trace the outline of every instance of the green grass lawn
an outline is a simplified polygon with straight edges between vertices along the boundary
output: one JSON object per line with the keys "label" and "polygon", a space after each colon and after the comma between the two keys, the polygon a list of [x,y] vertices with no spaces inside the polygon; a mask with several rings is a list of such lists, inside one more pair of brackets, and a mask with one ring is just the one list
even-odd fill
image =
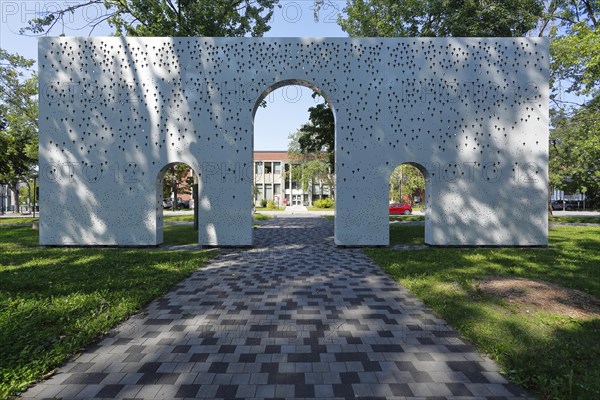
{"label": "green grass lawn", "polygon": [[[424,221],[425,217],[421,215],[400,215],[396,216],[391,216],[389,217],[390,221],[412,221],[410,222],[419,221]],[[333,221],[334,220],[334,216],[326,216],[326,218]]]}
{"label": "green grass lawn", "polygon": [[163,216],[163,221],[166,222],[193,222],[194,220],[194,216],[189,214],[185,214],[183,215],[171,215]]}
{"label": "green grass lawn", "polygon": [[285,209],[285,207],[279,207],[277,206],[272,208],[264,207],[256,207],[255,209],[257,212],[262,211],[284,211]]}
{"label": "green grass lawn", "polygon": [[[600,299],[600,227],[559,226],[549,232],[550,243],[548,248],[482,248],[478,249],[436,248],[420,250],[396,251],[389,249],[365,249],[367,253],[392,276],[441,316],[482,351],[496,360],[514,383],[523,385],[543,399],[597,399],[600,395],[600,319],[572,318],[534,307],[523,308],[510,304],[501,298],[484,292],[478,288],[477,282],[487,277],[502,276],[528,278],[547,281],[567,287],[578,289]],[[422,239],[424,227],[411,225],[391,225],[391,238],[397,242],[414,243]]]}
{"label": "green grass lawn", "polygon": [[25,217],[6,217],[4,218],[0,218],[0,225],[11,224],[20,224],[27,225],[39,220],[39,218]]}
{"label": "green grass lawn", "polygon": [[390,227],[390,245],[403,244],[417,245],[418,244],[424,244],[424,225],[413,225],[391,224]]}
{"label": "green grass lawn", "polygon": [[425,219],[424,215],[394,215],[389,217],[390,221],[425,221]]}
{"label": "green grass lawn", "polygon": [[600,224],[600,217],[590,216],[552,216],[548,219],[553,222],[564,223],[589,223]]}
{"label": "green grass lawn", "polygon": [[[169,290],[172,286],[202,266],[216,252],[206,251],[166,251],[157,249],[89,248],[38,248],[37,231],[27,227],[0,227],[0,398],[7,398],[40,379],[101,336],[126,317],[140,310],[145,304]],[[180,244],[195,243],[196,233],[191,226],[165,226],[164,235],[166,244]]]}
{"label": "green grass lawn", "polygon": [[[166,216],[163,218],[164,222],[193,222],[193,215],[182,215],[178,216]],[[262,220],[270,218],[266,215],[258,213],[254,213],[253,216],[254,220]]]}
{"label": "green grass lawn", "polygon": [[308,211],[335,211],[335,207],[327,208],[321,208],[313,206],[308,206],[306,207]]}

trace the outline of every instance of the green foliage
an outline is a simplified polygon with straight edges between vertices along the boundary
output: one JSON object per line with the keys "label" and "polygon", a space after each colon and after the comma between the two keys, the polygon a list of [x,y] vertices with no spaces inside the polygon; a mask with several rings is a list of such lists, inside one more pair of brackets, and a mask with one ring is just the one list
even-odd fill
{"label": "green foliage", "polygon": [[362,37],[404,37],[427,36],[497,36],[502,37],[521,36],[535,27],[543,11],[543,2],[539,0],[492,0],[488,1],[468,0],[409,0],[405,1],[387,0],[348,0],[344,10],[345,14],[341,14],[338,21],[343,30],[351,36]]}
{"label": "green foliage", "polygon": [[588,198],[590,205],[599,204],[600,190],[600,96],[596,96],[593,100],[578,109],[570,115],[561,110],[553,112],[552,127],[550,135],[550,181],[552,185],[568,192],[584,192]]}
{"label": "green foliage", "polygon": [[551,53],[552,57],[551,70],[552,75],[555,80],[564,80],[571,83],[566,91],[581,94],[598,94],[600,75],[600,33],[596,27],[590,26],[583,22],[578,22],[569,29],[569,34],[555,37],[551,43]]}
{"label": "green foliage", "polygon": [[300,153],[305,154],[317,154],[323,152],[327,152],[329,166],[332,172],[334,169],[335,133],[333,110],[326,103],[322,103],[309,108],[309,122],[301,126],[298,132],[297,140],[299,145]]}
{"label": "green foliage", "polygon": [[[535,305],[521,308],[498,297],[487,294],[478,289],[477,281],[491,277],[516,277],[548,281],[562,286],[578,289],[600,299],[600,275],[597,270],[600,263],[600,227],[582,227],[558,226],[550,232],[550,243],[548,248],[521,249],[517,248],[494,249],[486,248],[467,249],[441,248],[396,251],[389,249],[370,249],[366,251],[386,272],[401,283],[483,352],[496,360],[514,383],[522,385],[531,390],[541,399],[600,399],[600,339],[598,335],[600,328],[600,319],[567,317],[556,312],[539,310]],[[414,243],[424,235],[424,226],[394,224],[390,235],[399,242]]]}
{"label": "green foliage", "polygon": [[90,0],[90,1],[73,5],[65,2],[65,7],[30,21],[28,27],[21,30],[38,34],[47,33],[56,25],[64,24],[66,19],[78,9],[93,4],[105,7],[107,11],[99,17],[88,21],[91,30],[106,19],[114,29],[117,36],[171,36],[182,37],[205,36],[223,37],[232,36],[261,36],[270,29],[269,23],[277,0],[182,0],[178,1],[162,0]]}
{"label": "green foliage", "polygon": [[[327,184],[332,192],[335,184],[330,168],[330,163],[327,159],[329,155],[321,151],[310,151],[306,148],[303,148],[300,141],[304,136],[301,129],[289,136],[290,140],[289,144],[288,153],[289,157],[293,164],[291,169],[292,179],[299,183],[303,191],[308,192],[312,191],[313,183]],[[333,148],[331,148],[333,154]]]}
{"label": "green foliage", "polygon": [[333,200],[332,199],[327,197],[327,198],[320,199],[316,201],[315,201],[314,205],[315,207],[324,209],[333,208],[335,204]]}
{"label": "green foliage", "polygon": [[[37,92],[37,79],[36,75],[26,78],[26,70],[33,65],[33,60],[29,60],[15,54],[8,53],[0,48],[0,181],[7,182],[12,191],[19,194],[17,186],[19,182],[28,180],[30,176],[34,175],[38,156],[38,136],[37,125],[38,115]],[[16,204],[21,203],[17,197]]]}
{"label": "green foliage", "polygon": [[[600,205],[600,93],[598,89],[600,81],[600,33],[598,26],[600,2],[588,0],[578,1],[556,1],[551,4],[549,16],[557,21],[557,27],[551,30],[551,77],[554,83],[552,97],[555,107],[551,113],[550,152],[550,181],[552,185],[569,192],[584,192],[590,205]],[[587,100],[580,104],[564,100],[562,90],[579,95],[589,96]]]}
{"label": "green foliage", "polygon": [[390,179],[390,199],[396,200],[400,202],[404,201],[400,198],[409,195],[411,206],[415,195],[421,195],[421,191],[425,191],[425,180],[423,175],[417,167],[409,164],[400,164],[392,173]]}
{"label": "green foliage", "polygon": [[[0,398],[7,398],[43,377],[96,340],[128,316],[140,310],[146,303],[169,290],[172,286],[203,265],[215,253],[203,251],[187,251],[183,252],[141,249],[39,248],[37,232],[28,227],[8,227],[0,229],[0,347]],[[197,234],[191,226],[165,226],[165,240],[172,244],[194,243]]]}
{"label": "green foliage", "polygon": [[275,201],[271,200],[267,202],[266,207],[268,209],[275,209],[276,207]]}
{"label": "green foliage", "polygon": [[187,164],[179,163],[180,164],[175,164],[165,170],[165,173],[163,177],[163,198],[171,197],[171,193],[177,192],[179,194],[191,194],[194,178],[190,173],[191,169]]}
{"label": "green foliage", "polygon": [[263,198],[263,199],[260,200],[260,206],[263,208],[267,207],[268,200]]}

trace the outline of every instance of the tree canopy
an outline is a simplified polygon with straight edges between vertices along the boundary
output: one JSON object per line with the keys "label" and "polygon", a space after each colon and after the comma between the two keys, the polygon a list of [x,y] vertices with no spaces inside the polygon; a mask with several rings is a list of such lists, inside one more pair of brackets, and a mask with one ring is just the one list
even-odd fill
{"label": "tree canopy", "polygon": [[344,9],[346,16],[341,15],[338,21],[343,30],[351,36],[380,37],[449,36],[459,37],[480,36],[495,36],[502,37],[521,36],[535,27],[544,10],[543,0],[407,0],[403,1],[393,0],[349,0]]}
{"label": "tree canopy", "polygon": [[550,151],[550,181],[552,185],[567,192],[573,193],[580,192],[585,193],[590,203],[600,203],[600,43],[600,33],[598,29],[600,2],[593,0],[581,0],[569,1],[551,1],[548,8],[548,19],[554,22],[548,32],[551,38],[551,71],[553,108],[551,112]]}
{"label": "tree canopy", "polygon": [[[551,76],[554,82],[559,83],[567,82],[568,86],[565,91],[581,95],[589,95],[594,96],[598,94],[600,78],[600,35],[598,23],[600,16],[600,1],[568,1],[561,9],[552,10],[554,18],[560,22],[550,30],[551,40]],[[553,85],[555,93],[563,88],[561,86]]]}
{"label": "tree canopy", "polygon": [[[404,198],[408,198],[409,203],[414,207],[414,195],[422,195],[425,189],[425,180],[421,171],[413,165],[409,164],[402,164],[395,168],[391,175],[390,182],[390,199],[399,202],[403,202]],[[425,201],[421,198],[421,202]]]}
{"label": "tree canopy", "polygon": [[80,9],[92,5],[96,5],[106,8],[106,12],[89,22],[90,32],[99,24],[107,21],[115,30],[115,35],[122,36],[247,36],[261,36],[270,29],[269,22],[273,14],[273,9],[278,0],[130,0],[91,0],[84,3],[72,4],[66,1],[65,7],[41,17],[32,19],[22,31],[37,34],[46,33],[58,26],[64,25],[64,18]]}
{"label": "tree canopy", "polygon": [[33,60],[29,60],[15,54],[11,54],[0,48],[0,181],[6,183],[17,196],[16,201],[18,205],[18,184],[34,174],[38,156],[38,145],[37,122],[38,116],[37,93],[37,79],[35,75],[27,78],[25,71],[33,65]]}
{"label": "tree canopy", "polygon": [[592,101],[576,110],[572,115],[567,115],[563,112],[555,112],[552,119],[553,125],[550,138],[550,172],[551,182],[562,189],[572,193],[579,192],[586,193],[596,201],[600,193],[600,97],[596,96]]}
{"label": "tree canopy", "polygon": [[322,185],[324,183],[329,186],[331,190],[330,194],[333,194],[335,183],[331,172],[330,163],[328,159],[329,154],[320,148],[317,150],[309,150],[302,147],[301,141],[305,134],[300,129],[289,135],[290,143],[288,149],[288,155],[290,160],[293,165],[291,169],[292,179],[299,183],[303,191],[312,193],[312,186],[317,183]]}
{"label": "tree canopy", "polygon": [[317,153],[326,152],[330,169],[334,170],[335,133],[334,124],[334,117],[333,112],[327,103],[321,103],[309,108],[309,122],[299,127],[297,140],[300,153]]}

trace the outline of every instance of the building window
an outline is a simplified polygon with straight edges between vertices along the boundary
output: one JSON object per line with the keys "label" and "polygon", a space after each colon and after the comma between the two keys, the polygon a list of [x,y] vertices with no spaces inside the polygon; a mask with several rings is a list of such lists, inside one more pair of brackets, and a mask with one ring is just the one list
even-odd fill
{"label": "building window", "polygon": [[271,174],[272,170],[272,163],[270,162],[265,162],[264,165],[264,170],[265,174]]}
{"label": "building window", "polygon": [[264,196],[263,184],[258,184],[256,185],[257,189],[257,200],[261,200],[265,197]]}
{"label": "building window", "polygon": [[274,184],[274,195],[276,196],[280,196],[281,194],[281,184]]}
{"label": "building window", "polygon": [[262,174],[263,172],[263,163],[261,162],[256,162],[255,165],[255,174],[258,175]]}
{"label": "building window", "polygon": [[273,189],[271,184],[265,184],[265,198],[269,200],[273,200]]}
{"label": "building window", "polygon": [[281,163],[279,162],[274,162],[273,165],[274,174],[281,174]]}

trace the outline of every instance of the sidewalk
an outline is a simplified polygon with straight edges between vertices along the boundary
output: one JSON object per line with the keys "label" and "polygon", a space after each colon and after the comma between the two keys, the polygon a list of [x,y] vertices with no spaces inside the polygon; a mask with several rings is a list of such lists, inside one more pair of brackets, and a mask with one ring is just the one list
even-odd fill
{"label": "sidewalk", "polygon": [[26,399],[86,399],[99,398],[164,399],[187,398],[218,399],[270,399],[275,398],[368,399],[523,399],[524,391],[506,381],[492,361],[480,355],[452,329],[386,274],[359,249],[338,249],[333,242],[333,222],[323,218],[298,218],[292,211],[289,216],[260,221],[255,233],[256,248],[226,250],[164,296],[151,303],[144,312],[123,323],[107,337],[61,368],[55,375],[24,393]]}

